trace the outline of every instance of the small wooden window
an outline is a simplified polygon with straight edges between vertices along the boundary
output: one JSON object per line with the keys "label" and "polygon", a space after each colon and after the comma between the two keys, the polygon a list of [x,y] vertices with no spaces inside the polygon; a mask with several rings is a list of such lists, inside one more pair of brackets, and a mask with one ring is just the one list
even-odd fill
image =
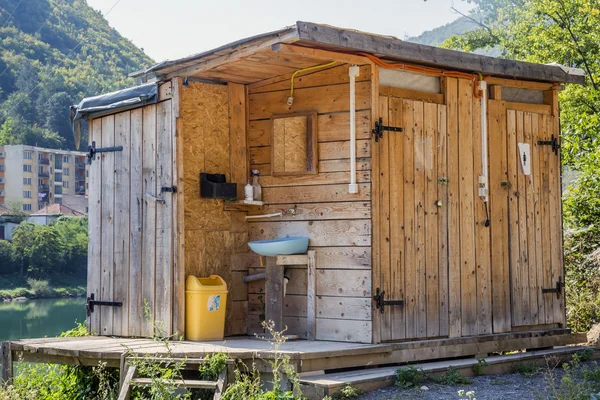
{"label": "small wooden window", "polygon": [[312,174],[317,173],[317,163],[318,159],[317,148],[317,111],[309,112],[282,115],[276,115],[271,118],[272,131],[271,144],[272,155],[272,175],[289,175]]}

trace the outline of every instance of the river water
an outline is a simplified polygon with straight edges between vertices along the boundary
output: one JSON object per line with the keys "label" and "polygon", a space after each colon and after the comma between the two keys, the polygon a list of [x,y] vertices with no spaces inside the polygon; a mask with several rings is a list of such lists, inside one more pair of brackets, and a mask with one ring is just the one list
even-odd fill
{"label": "river water", "polygon": [[29,300],[21,302],[0,303],[0,341],[15,340],[26,338],[40,338],[57,336],[61,333],[74,327],[77,322],[85,322],[86,315],[84,298],[63,298],[59,299],[47,299]]}

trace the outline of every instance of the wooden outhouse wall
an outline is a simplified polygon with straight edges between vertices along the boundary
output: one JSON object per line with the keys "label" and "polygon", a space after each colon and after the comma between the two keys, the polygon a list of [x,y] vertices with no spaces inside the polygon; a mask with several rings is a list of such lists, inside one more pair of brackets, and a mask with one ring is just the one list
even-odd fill
{"label": "wooden outhouse wall", "polygon": [[[247,291],[240,278],[246,273],[235,271],[236,267],[232,266],[232,254],[247,251],[248,234],[243,212],[225,211],[223,199],[207,199],[200,196],[200,172],[225,174],[228,182],[233,178],[239,182],[246,176],[244,161],[245,151],[245,134],[244,87],[236,84],[224,85],[190,82],[185,85],[177,80],[180,109],[178,125],[178,135],[183,144],[181,153],[183,172],[185,179],[184,216],[184,232],[183,245],[185,257],[185,275],[206,276],[213,274],[219,275],[227,282],[229,293],[227,305],[226,334],[230,335],[246,333]],[[241,151],[235,151],[240,145],[239,136],[242,136]]]}
{"label": "wooden outhouse wall", "polygon": [[[295,208],[296,215],[249,222],[248,227],[250,241],[283,237],[306,236],[310,238],[310,247],[316,251],[316,315],[316,339],[321,340],[371,342],[371,208],[370,204],[371,188],[370,164],[371,150],[371,73],[369,65],[361,66],[356,85],[357,165],[358,194],[350,194],[348,190],[350,165],[349,160],[349,100],[348,65],[341,65],[304,75],[296,79],[293,107],[287,105],[290,89],[289,79],[285,78],[249,85],[248,140],[251,168],[259,170],[265,205],[261,210],[253,210],[248,214],[265,214]],[[271,176],[270,119],[272,115],[315,110],[318,114],[318,175]],[[307,280],[306,266],[289,268],[290,282],[287,287],[286,306],[284,314],[290,333],[305,333]],[[260,322],[264,317],[264,281],[249,284],[249,333],[260,331]],[[249,272],[259,272],[260,266],[254,262]]]}

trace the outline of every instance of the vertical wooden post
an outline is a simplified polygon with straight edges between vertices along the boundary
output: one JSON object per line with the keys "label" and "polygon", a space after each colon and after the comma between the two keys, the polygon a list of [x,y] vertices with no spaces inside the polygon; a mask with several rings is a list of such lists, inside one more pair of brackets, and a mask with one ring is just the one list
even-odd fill
{"label": "vertical wooden post", "polygon": [[265,303],[265,321],[273,321],[275,331],[280,332],[284,329],[283,319],[284,297],[283,293],[284,283],[284,265],[277,265],[275,257],[267,257],[266,274],[266,287],[265,292],[266,296]]}
{"label": "vertical wooden post", "polygon": [[0,384],[10,384],[12,380],[13,374],[13,365],[12,352],[10,348],[10,342],[2,342],[1,347],[1,369]]}
{"label": "vertical wooden post", "polygon": [[315,251],[311,249],[308,253],[308,263],[307,268],[308,272],[307,287],[307,340],[316,340],[316,280],[316,264]]}

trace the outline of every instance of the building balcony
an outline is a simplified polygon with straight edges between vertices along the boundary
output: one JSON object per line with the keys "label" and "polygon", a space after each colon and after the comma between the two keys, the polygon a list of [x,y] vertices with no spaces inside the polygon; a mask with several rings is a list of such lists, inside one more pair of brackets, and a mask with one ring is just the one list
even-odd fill
{"label": "building balcony", "polygon": [[49,187],[48,185],[40,184],[42,185],[38,185],[38,188],[39,192],[47,192],[49,191]]}
{"label": "building balcony", "polygon": [[50,160],[47,158],[39,158],[38,161],[39,164],[46,165],[50,165]]}
{"label": "building balcony", "polygon": [[75,163],[76,169],[81,169],[85,170],[86,164],[85,162],[79,162],[79,161]]}
{"label": "building balcony", "polygon": [[38,177],[45,178],[49,178],[49,172],[38,171]]}
{"label": "building balcony", "polygon": [[75,190],[75,194],[78,195],[85,195],[85,187],[77,187]]}
{"label": "building balcony", "polygon": [[81,182],[85,182],[86,178],[85,179],[85,175],[76,175],[75,178],[76,181]]}

